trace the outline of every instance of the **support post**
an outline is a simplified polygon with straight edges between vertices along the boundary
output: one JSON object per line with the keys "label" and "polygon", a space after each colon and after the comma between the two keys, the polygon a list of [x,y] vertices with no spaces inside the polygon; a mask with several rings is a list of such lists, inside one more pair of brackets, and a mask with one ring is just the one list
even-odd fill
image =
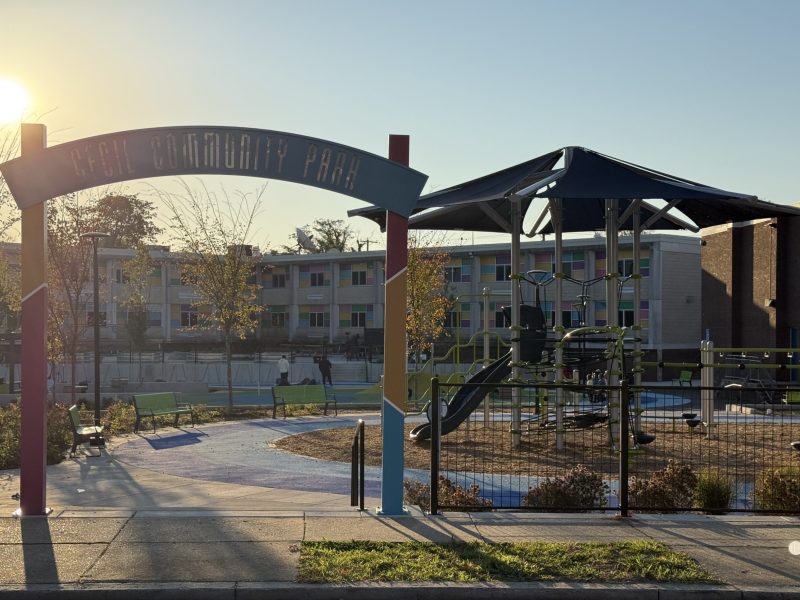
{"label": "support post", "polygon": [[[21,454],[20,469],[20,506],[17,512],[18,516],[47,515],[46,502],[47,375],[46,329],[48,300],[47,277],[47,201],[22,209],[21,220],[21,240],[22,350]],[[42,152],[46,146],[46,127],[38,124],[23,124],[21,132],[21,154],[27,157]]]}
{"label": "support post", "polygon": [[[383,452],[380,513],[387,515],[406,514],[403,506],[404,438],[404,425],[406,398],[406,373],[407,355],[406,332],[408,238],[408,221],[405,217],[387,210],[386,229],[387,240],[384,327],[384,378],[382,410],[382,432]],[[409,162],[409,135],[391,135],[389,139],[389,159],[407,166]]]}
{"label": "support post", "polygon": [[[607,324],[611,329],[614,339],[620,335],[617,329],[619,325],[618,314],[618,230],[619,202],[615,199],[605,199],[606,250],[606,292]],[[618,392],[618,386],[621,374],[620,369],[622,362],[621,357],[615,357],[614,352],[616,347],[613,342],[609,342],[608,348],[611,359],[607,362],[608,368],[607,384],[609,388],[608,398],[609,414],[609,432],[613,446],[617,449],[620,441],[620,396]]]}
{"label": "support post", "polygon": [[714,423],[714,389],[713,391],[714,381],[713,367],[714,361],[714,343],[710,340],[703,340],[701,343],[701,376],[700,382],[701,386],[701,420],[706,428],[706,434],[708,438],[712,438]]}
{"label": "support post", "polygon": [[[511,299],[512,303],[511,318],[512,368],[512,380],[515,384],[521,381],[521,339],[522,329],[520,323],[520,309],[521,305],[520,288],[518,278],[521,270],[520,262],[521,210],[521,199],[512,195],[511,200],[512,226],[511,253]],[[512,448],[519,448],[521,441],[521,388],[516,386],[512,388],[511,428],[512,432]]]}
{"label": "support post", "polygon": [[[550,199],[550,212],[555,235],[554,272],[555,280],[555,300],[553,329],[555,334],[556,346],[555,355],[553,359],[554,369],[554,380],[556,384],[561,384],[563,377],[563,345],[559,343],[564,337],[565,329],[562,322],[563,278],[563,200],[559,198]],[[564,416],[564,391],[562,386],[558,385],[555,391],[556,431],[556,447],[557,451],[563,451],[565,447]]]}

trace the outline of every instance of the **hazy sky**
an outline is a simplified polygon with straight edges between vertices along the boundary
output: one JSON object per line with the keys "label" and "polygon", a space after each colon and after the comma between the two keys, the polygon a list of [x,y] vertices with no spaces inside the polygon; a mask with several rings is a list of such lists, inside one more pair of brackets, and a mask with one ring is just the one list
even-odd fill
{"label": "hazy sky", "polygon": [[[139,0],[133,1],[1,0],[0,9],[0,76],[16,79],[26,87],[49,133],[49,145],[119,130],[175,125],[229,125],[278,130],[323,138],[386,156],[389,133],[411,135],[411,166],[429,175],[427,192],[483,175],[566,145],[580,145],[668,173],[783,204],[800,201],[797,148],[800,137],[800,1],[522,1],[274,1]],[[346,210],[362,204],[349,198],[299,185],[271,182],[268,186],[258,242],[286,243],[288,233],[318,217],[346,219]],[[255,191],[259,179],[209,178],[209,185]],[[382,237],[366,220],[352,221],[363,237]],[[475,242],[492,240],[476,233]]]}

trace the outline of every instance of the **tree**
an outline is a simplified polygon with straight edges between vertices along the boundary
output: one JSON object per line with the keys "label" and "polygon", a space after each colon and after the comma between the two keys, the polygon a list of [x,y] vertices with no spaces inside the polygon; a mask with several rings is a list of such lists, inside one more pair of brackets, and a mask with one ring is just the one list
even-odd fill
{"label": "tree", "polygon": [[[323,253],[332,250],[343,252],[353,249],[352,243],[355,235],[352,229],[342,220],[320,218],[315,220],[312,225],[306,225],[301,229],[310,235],[317,249],[311,252]],[[301,253],[302,249],[297,241],[297,234],[290,234],[289,238],[295,240],[295,244],[281,246],[286,253]]]}
{"label": "tree", "polygon": [[[7,233],[19,220],[20,214],[3,177],[0,174],[0,240],[4,239]],[[0,126],[0,164],[1,164],[18,156],[20,148],[20,127],[4,127]]]}
{"label": "tree", "polygon": [[221,334],[225,345],[229,413],[233,408],[232,375],[231,357],[233,339],[242,339],[258,325],[258,320],[263,307],[257,302],[259,286],[253,281],[258,259],[249,243],[264,187],[254,197],[240,193],[235,203],[223,192],[220,198],[203,186],[199,194],[183,182],[183,192],[179,194],[160,194],[171,216],[173,239],[178,241],[183,280],[194,287],[199,299],[194,305],[208,310],[207,319],[196,326],[215,329]]}
{"label": "tree", "polygon": [[55,338],[50,343],[51,361],[55,361],[63,356],[71,365],[70,381],[73,386],[73,402],[76,374],[76,359],[77,351],[88,325],[85,317],[86,295],[92,275],[91,244],[79,237],[85,231],[86,223],[92,223],[91,205],[83,206],[77,195],[73,194],[48,201],[48,248],[49,326],[49,337]]}
{"label": "tree", "polygon": [[119,248],[133,248],[145,243],[152,243],[162,230],[154,224],[156,209],[149,201],[143,200],[134,195],[119,195],[111,194],[98,199],[92,208],[93,230],[108,233],[109,237],[101,240],[103,246]]}
{"label": "tree", "polygon": [[147,342],[148,317],[147,302],[149,295],[149,277],[154,265],[148,250],[143,243],[136,246],[136,253],[134,257],[123,264],[123,271],[126,275],[128,286],[125,297],[121,299],[120,305],[126,310],[125,330],[131,345],[132,350],[138,353],[139,359],[139,374],[141,381],[141,353]]}
{"label": "tree", "polygon": [[407,271],[407,308],[406,327],[409,349],[418,358],[420,353],[430,349],[432,341],[439,337],[444,331],[445,318],[453,302],[447,297],[447,284],[444,268],[450,260],[449,254],[438,248],[422,243],[431,241],[416,236],[409,239]]}

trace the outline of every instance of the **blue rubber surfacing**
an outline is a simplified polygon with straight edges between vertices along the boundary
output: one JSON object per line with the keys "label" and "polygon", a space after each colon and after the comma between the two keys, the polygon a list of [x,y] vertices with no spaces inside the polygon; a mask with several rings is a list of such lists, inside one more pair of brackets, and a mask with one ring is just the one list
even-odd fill
{"label": "blue rubber surfacing", "polygon": [[[304,417],[283,420],[261,419],[163,431],[153,434],[142,435],[118,446],[113,451],[114,458],[121,463],[166,474],[200,480],[282,489],[350,495],[350,464],[316,459],[286,452],[276,448],[270,444],[281,437],[322,429],[341,428],[354,431],[358,418],[364,418],[366,425],[380,425],[379,415],[370,416]],[[381,492],[381,468],[367,466],[365,470],[365,493],[372,497],[379,497]],[[427,481],[428,475],[426,471],[406,469],[404,476]]]}

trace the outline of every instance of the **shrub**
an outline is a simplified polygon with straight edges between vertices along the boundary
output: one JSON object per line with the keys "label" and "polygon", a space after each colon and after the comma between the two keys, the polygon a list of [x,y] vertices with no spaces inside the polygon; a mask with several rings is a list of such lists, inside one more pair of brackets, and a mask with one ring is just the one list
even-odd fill
{"label": "shrub", "polygon": [[0,408],[0,469],[11,469],[19,467],[20,453],[20,434],[21,412],[18,404],[14,403]]}
{"label": "shrub", "polygon": [[47,417],[47,464],[57,464],[63,460],[65,452],[71,447],[73,438],[73,429],[71,419],[66,406],[59,404],[49,406]]}
{"label": "shrub", "polygon": [[[466,489],[452,482],[443,476],[439,476],[438,497],[440,505],[468,508],[483,510],[493,507],[491,500],[480,497],[480,487],[475,484]],[[407,479],[404,482],[406,504],[419,506],[423,511],[430,512],[430,484]]]}
{"label": "shrub", "polygon": [[[21,409],[20,404],[16,403],[0,408],[0,469],[11,469],[18,468],[20,463],[20,453]],[[66,407],[58,405],[48,407],[47,421],[46,464],[56,464],[63,460],[65,451],[72,445],[72,426]]]}
{"label": "shrub", "polygon": [[110,435],[118,435],[133,432],[136,417],[133,405],[127,402],[120,401],[116,401],[107,406],[103,421],[103,425],[107,427]]}
{"label": "shrub", "polygon": [[639,479],[632,476],[629,491],[632,506],[645,509],[656,509],[668,512],[691,507],[695,488],[697,484],[697,476],[688,465],[677,463],[673,460],[670,460],[664,469],[655,472],[647,479]]}
{"label": "shrub", "polygon": [[323,415],[323,407],[315,404],[287,404],[285,407],[287,417],[315,415]]}
{"label": "shrub", "polygon": [[733,498],[733,488],[732,481],[727,476],[715,471],[703,471],[697,477],[697,482],[694,491],[694,506],[712,514],[722,514],[728,509]]}
{"label": "shrub", "polygon": [[758,508],[765,510],[800,512],[800,470],[796,467],[786,467],[763,471],[756,482],[755,497]]}
{"label": "shrub", "polygon": [[194,405],[193,407],[195,423],[200,424],[212,422],[220,420],[223,417],[221,409],[217,408],[210,408],[205,405]]}
{"label": "shrub", "polygon": [[573,510],[578,509],[601,508],[606,505],[606,496],[609,490],[601,476],[583,465],[578,465],[570,470],[564,477],[547,478],[535,488],[531,488],[523,499],[523,506],[556,510]]}

